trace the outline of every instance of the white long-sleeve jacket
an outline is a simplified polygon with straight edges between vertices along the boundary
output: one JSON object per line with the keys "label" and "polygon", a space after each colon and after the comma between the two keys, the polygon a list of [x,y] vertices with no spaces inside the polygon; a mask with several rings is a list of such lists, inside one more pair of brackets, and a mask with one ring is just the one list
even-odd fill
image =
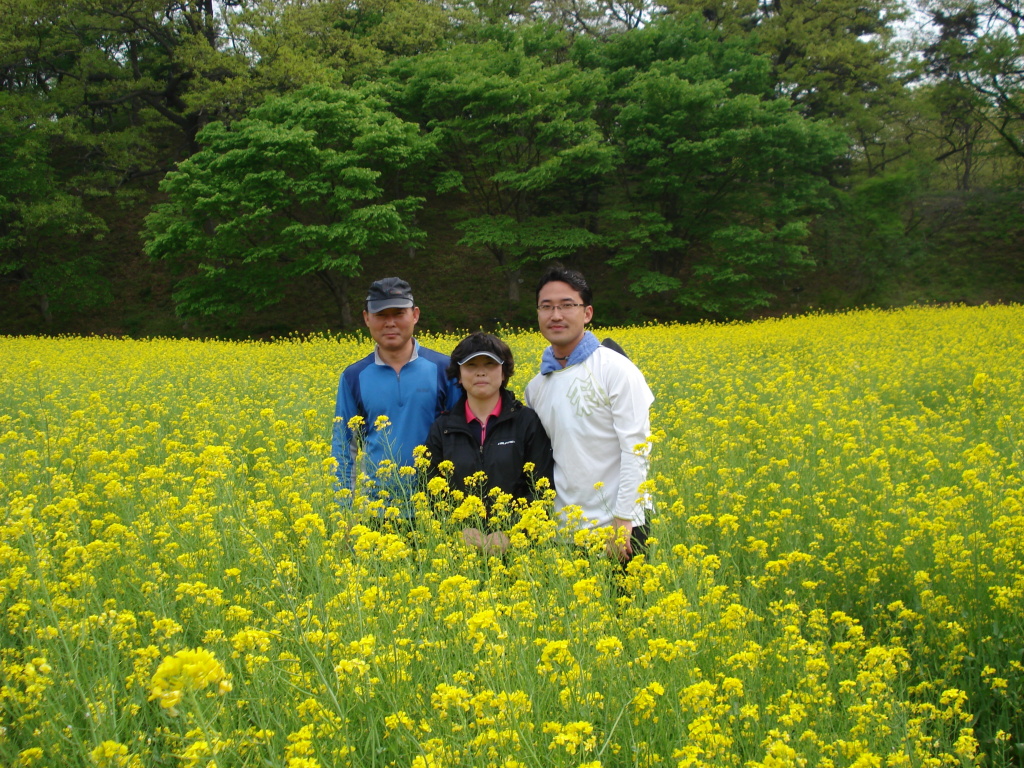
{"label": "white long-sleeve jacket", "polygon": [[568,521],[565,507],[575,506],[583,510],[583,527],[598,527],[612,524],[613,517],[632,521],[636,525],[644,524],[651,503],[649,497],[638,490],[647,477],[647,451],[645,447],[650,433],[649,409],[655,399],[641,371],[622,354],[600,346],[581,362],[534,378],[525,388],[525,401],[538,415],[551,440],[555,464],[556,511],[560,513],[563,527]]}

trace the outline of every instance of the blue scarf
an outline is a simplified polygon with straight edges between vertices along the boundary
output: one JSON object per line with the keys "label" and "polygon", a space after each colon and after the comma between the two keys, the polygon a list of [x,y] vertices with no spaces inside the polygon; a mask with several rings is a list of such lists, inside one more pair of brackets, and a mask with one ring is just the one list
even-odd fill
{"label": "blue scarf", "polygon": [[[565,367],[569,367],[583,362],[601,345],[592,332],[586,331],[581,339],[570,355]],[[543,376],[558,370],[562,370],[563,366],[555,359],[553,348],[549,346],[543,351],[540,371]]]}

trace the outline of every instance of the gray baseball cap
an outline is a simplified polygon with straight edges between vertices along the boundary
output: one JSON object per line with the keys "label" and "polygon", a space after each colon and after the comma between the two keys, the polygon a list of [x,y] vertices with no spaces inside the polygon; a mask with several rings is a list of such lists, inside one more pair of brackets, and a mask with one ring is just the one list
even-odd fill
{"label": "gray baseball cap", "polygon": [[397,277],[389,277],[374,282],[370,286],[366,300],[366,308],[368,312],[374,313],[393,308],[410,308],[415,306],[410,285],[405,281]]}

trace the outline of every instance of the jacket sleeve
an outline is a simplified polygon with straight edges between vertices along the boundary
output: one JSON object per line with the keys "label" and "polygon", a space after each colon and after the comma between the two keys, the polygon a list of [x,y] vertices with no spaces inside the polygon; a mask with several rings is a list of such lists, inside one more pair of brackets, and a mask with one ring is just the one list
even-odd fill
{"label": "jacket sleeve", "polygon": [[517,492],[517,497],[522,496],[529,499],[536,497],[535,488],[536,482],[542,478],[548,479],[549,487],[554,488],[553,472],[554,468],[553,454],[550,440],[538,416],[532,409],[524,408],[523,414],[526,425],[524,437],[524,463],[532,463],[535,467],[529,478],[524,474],[521,493]]}
{"label": "jacket sleeve", "polygon": [[339,380],[332,434],[332,455],[337,462],[336,475],[342,487],[354,488],[354,478],[353,471],[357,450],[357,438],[348,427],[348,423],[354,416],[363,415],[363,410],[353,390],[352,384],[343,373]]}
{"label": "jacket sleeve", "polygon": [[649,447],[647,443],[650,433],[649,409],[654,398],[641,371],[630,362],[613,357],[613,362],[619,363],[608,370],[605,386],[610,398],[614,429],[618,438],[620,454],[620,472],[614,516],[641,525],[646,517],[645,512],[650,503],[647,495],[638,490],[646,479]]}
{"label": "jacket sleeve", "polygon": [[445,459],[443,449],[443,427],[444,415],[437,418],[431,426],[426,440],[424,444],[429,454],[428,478],[432,478],[438,475],[438,465]]}

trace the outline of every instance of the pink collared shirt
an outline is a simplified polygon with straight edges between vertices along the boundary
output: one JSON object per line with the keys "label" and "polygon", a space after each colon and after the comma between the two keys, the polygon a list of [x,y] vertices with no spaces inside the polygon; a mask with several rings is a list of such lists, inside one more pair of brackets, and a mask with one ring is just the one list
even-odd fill
{"label": "pink collared shirt", "polygon": [[467,398],[465,405],[465,416],[467,424],[471,424],[474,420],[480,424],[480,444],[483,445],[486,437],[487,422],[492,418],[500,415],[502,407],[502,400],[499,396],[497,403],[491,413],[484,420],[480,420],[473,412],[470,407],[469,403]]}

